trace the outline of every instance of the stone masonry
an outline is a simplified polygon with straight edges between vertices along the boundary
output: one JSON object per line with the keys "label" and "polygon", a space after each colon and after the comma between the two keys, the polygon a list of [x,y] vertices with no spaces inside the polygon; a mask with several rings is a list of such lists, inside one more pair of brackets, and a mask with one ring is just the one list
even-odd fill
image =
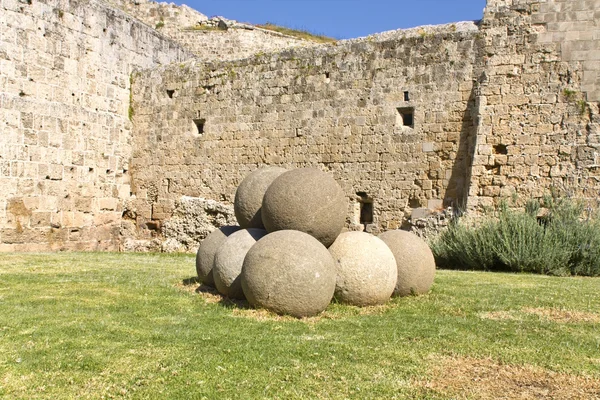
{"label": "stone masonry", "polygon": [[184,5],[179,7],[173,3],[158,3],[148,0],[109,0],[110,3],[119,8],[170,38],[182,44],[199,58],[205,60],[232,60],[251,56],[259,52],[270,52],[298,46],[310,46],[314,43],[242,23],[217,16],[210,18]]}
{"label": "stone masonry", "polygon": [[123,204],[131,195],[129,166],[132,152],[132,130],[130,102],[130,74],[134,67],[150,67],[191,58],[191,54],[180,45],[133,19],[123,12],[94,1],[32,1],[0,0],[0,250],[30,251],[56,249],[118,250],[120,246]]}
{"label": "stone masonry", "polygon": [[142,1],[34,1],[0,0],[0,187],[0,250],[97,249],[192,250],[213,226],[232,222],[231,204],[237,186],[247,173],[265,164],[293,167],[315,166],[332,173],[350,199],[347,228],[374,232],[406,226],[411,219],[444,212],[447,207],[481,210],[509,197],[521,202],[545,195],[553,186],[594,202],[600,192],[600,109],[600,53],[599,0],[489,0],[481,21],[387,32],[328,45],[314,45],[221,18],[209,18],[188,8]]}

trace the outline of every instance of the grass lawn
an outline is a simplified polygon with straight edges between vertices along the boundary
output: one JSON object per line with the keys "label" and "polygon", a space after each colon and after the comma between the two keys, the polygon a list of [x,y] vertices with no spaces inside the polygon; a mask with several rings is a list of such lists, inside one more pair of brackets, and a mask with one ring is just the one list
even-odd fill
{"label": "grass lawn", "polygon": [[194,399],[345,399],[496,399],[500,398],[585,399],[600,398],[600,278],[569,278],[476,272],[439,271],[432,291],[428,296],[393,299],[388,305],[363,309],[333,304],[319,317],[302,320],[278,316],[229,302],[189,281],[195,272],[193,256],[99,253],[62,253],[58,254],[2,254],[0,261],[0,397],[10,399],[83,399],[87,398]]}

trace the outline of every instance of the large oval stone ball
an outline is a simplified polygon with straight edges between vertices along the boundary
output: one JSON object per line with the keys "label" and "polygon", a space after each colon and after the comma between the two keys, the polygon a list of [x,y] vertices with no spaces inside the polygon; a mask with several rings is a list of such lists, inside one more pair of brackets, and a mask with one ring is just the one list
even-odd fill
{"label": "large oval stone ball", "polygon": [[341,302],[357,306],[368,306],[382,304],[388,301],[394,292],[397,280],[397,270],[396,261],[390,248],[380,239],[368,233],[355,231],[340,234],[334,243],[330,246],[329,250],[333,257],[337,270],[336,287],[334,297]]}
{"label": "large oval stone ball", "polygon": [[222,242],[215,255],[214,261],[213,274],[215,286],[220,293],[231,298],[238,299],[243,299],[244,295],[242,289],[240,275],[244,259],[249,249],[261,238],[267,234],[264,229],[243,229],[233,233]]}
{"label": "large oval stone ball", "polygon": [[382,233],[378,237],[386,243],[392,252],[396,260],[398,275],[396,286],[394,292],[394,296],[405,296],[413,294],[423,294],[428,292],[432,285],[434,280],[436,267],[433,254],[426,242],[417,236],[409,232],[400,230],[393,230]]}
{"label": "large oval stone ball", "polygon": [[242,287],[245,295],[250,304],[256,307],[264,308],[279,314],[291,315],[299,318],[313,316],[324,310],[330,302],[334,294],[336,277],[334,261],[328,250],[318,241],[310,235],[299,231],[283,230],[269,234],[261,239],[249,250],[243,263],[242,276]]}
{"label": "large oval stone ball", "polygon": [[200,244],[196,257],[196,270],[199,280],[206,285],[210,286],[214,286],[214,281],[212,271],[216,252],[219,247],[226,238],[233,233],[241,229],[239,226],[223,226],[210,233]]}
{"label": "large oval stone ball", "polygon": [[269,166],[258,169],[247,175],[238,187],[235,195],[234,206],[235,215],[239,225],[243,228],[264,228],[261,213],[262,202],[265,192],[273,181],[288,170],[279,167]]}
{"label": "large oval stone ball", "polygon": [[269,233],[280,230],[298,230],[309,234],[321,242],[324,246],[329,247],[335,240],[343,228],[347,212],[347,201],[341,188],[331,176],[317,169],[311,168],[304,168],[290,171],[283,174],[274,180],[265,193],[262,205],[262,217],[265,228]]}

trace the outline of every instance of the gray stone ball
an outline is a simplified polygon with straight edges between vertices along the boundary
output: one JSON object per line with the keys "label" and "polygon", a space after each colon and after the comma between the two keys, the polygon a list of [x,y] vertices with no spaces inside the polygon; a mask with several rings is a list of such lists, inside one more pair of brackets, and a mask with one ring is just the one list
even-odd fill
{"label": "gray stone ball", "polygon": [[369,306],[383,304],[389,300],[393,293],[397,282],[397,270],[396,261],[391,250],[381,239],[368,233],[355,231],[340,234],[334,243],[330,246],[329,251],[333,257],[337,270],[336,287],[334,297],[341,302],[357,306]]}
{"label": "gray stone ball", "polygon": [[247,175],[237,188],[234,203],[234,212],[239,225],[243,228],[264,228],[261,213],[262,202],[265,192],[273,181],[288,170],[283,168],[272,166],[260,168]]}
{"label": "gray stone ball", "polygon": [[386,243],[393,253],[397,263],[398,277],[394,293],[395,296],[405,296],[413,294],[423,294],[429,291],[433,283],[436,269],[435,260],[432,252],[426,242],[417,236],[409,232],[400,230],[393,230],[382,233],[378,237]]}
{"label": "gray stone ball", "polygon": [[264,308],[279,314],[287,314],[298,318],[316,315],[325,309],[331,301],[335,290],[336,274],[334,262],[329,252],[318,240],[307,234],[299,231],[282,230],[267,235],[260,240],[249,250],[243,263],[242,276],[242,287],[245,295],[250,304],[259,308]]}
{"label": "gray stone ball", "polygon": [[265,228],[269,233],[281,230],[295,230],[307,233],[319,240],[324,246],[329,247],[341,232],[344,225],[347,212],[347,200],[341,188],[330,175],[315,168],[301,168],[284,173],[274,180],[265,193],[262,205],[262,217]]}
{"label": "gray stone ball", "polygon": [[242,228],[238,226],[223,226],[213,231],[201,242],[196,255],[196,270],[198,278],[203,284],[210,286],[214,286],[214,281],[212,271],[214,263],[214,258],[217,250],[222,243],[227,237]]}
{"label": "gray stone ball", "polygon": [[243,229],[233,233],[223,241],[217,250],[214,260],[213,275],[215,286],[220,293],[228,297],[236,299],[244,299],[244,294],[242,289],[240,276],[244,259],[249,249],[261,238],[267,234],[266,230],[252,228],[250,229]]}

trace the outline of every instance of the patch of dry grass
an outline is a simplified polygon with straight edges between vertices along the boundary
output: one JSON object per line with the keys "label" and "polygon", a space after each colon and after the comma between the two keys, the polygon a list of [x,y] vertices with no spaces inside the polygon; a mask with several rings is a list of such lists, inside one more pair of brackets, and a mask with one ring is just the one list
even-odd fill
{"label": "patch of dry grass", "polygon": [[536,308],[529,307],[525,307],[519,310],[498,311],[479,313],[479,318],[500,321],[504,320],[511,321],[517,321],[521,320],[527,315],[535,315],[547,321],[564,324],[573,323],[600,323],[600,314],[580,311],[567,310],[556,308],[544,308],[540,307]]}
{"label": "patch of dry grass", "polygon": [[333,38],[322,35],[314,34],[305,30],[293,29],[281,26],[268,22],[267,23],[255,26],[263,29],[278,32],[283,34],[289,36],[295,37],[301,39],[318,43],[335,43],[337,40]]}
{"label": "patch of dry grass", "polygon": [[451,399],[479,399],[483,400],[514,399],[554,399],[589,400],[600,399],[600,380],[586,375],[579,375],[559,373],[542,368],[529,365],[513,365],[505,364],[489,359],[482,359],[456,356],[430,360],[431,366],[429,378],[417,383],[421,387]]}

